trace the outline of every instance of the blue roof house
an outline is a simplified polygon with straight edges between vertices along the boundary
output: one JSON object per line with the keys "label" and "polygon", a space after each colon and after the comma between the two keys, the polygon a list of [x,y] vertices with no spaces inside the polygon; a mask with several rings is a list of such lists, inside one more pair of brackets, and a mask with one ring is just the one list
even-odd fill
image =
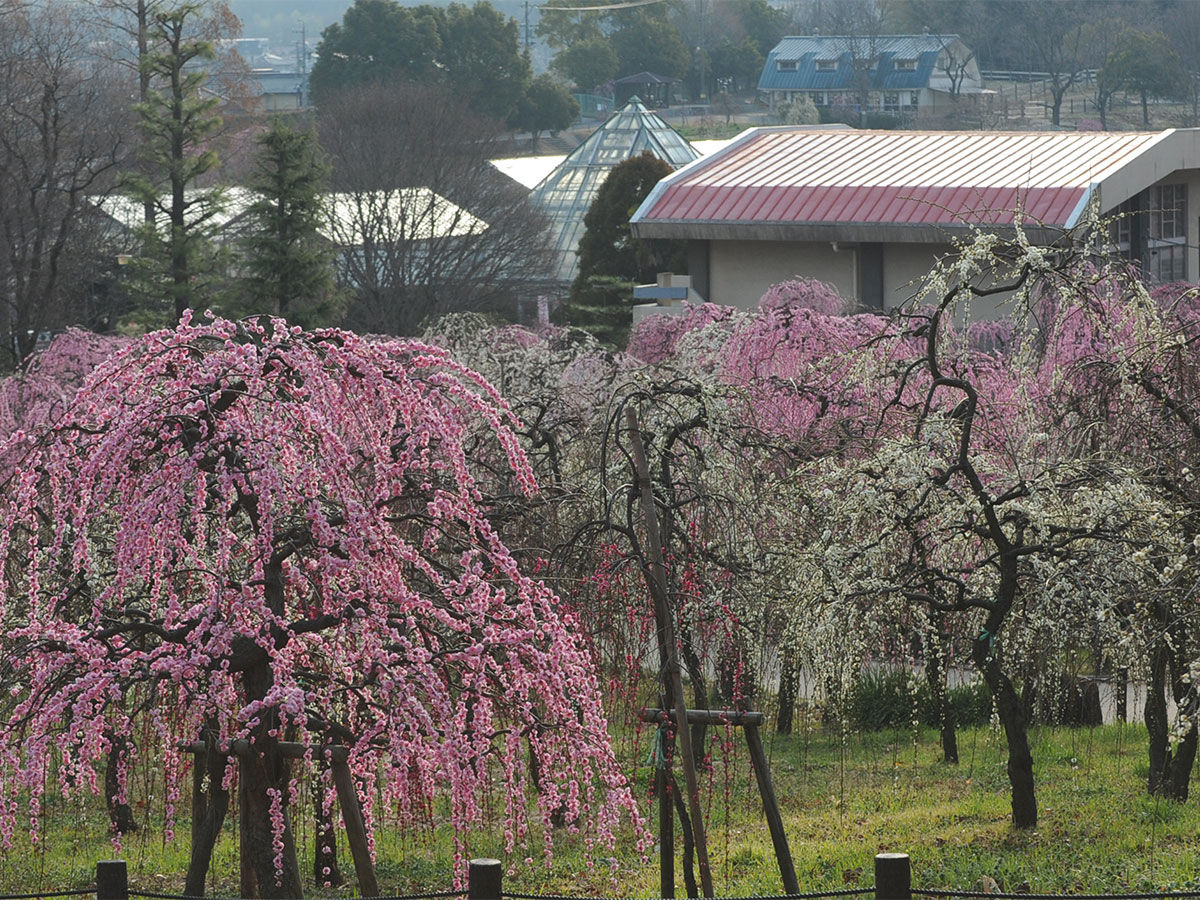
{"label": "blue roof house", "polygon": [[960,109],[959,98],[969,98],[973,105],[990,92],[984,90],[975,54],[955,35],[923,35],[787,36],[768,54],[757,90],[768,98],[772,108],[806,94],[819,109],[833,110],[839,107],[929,119]]}

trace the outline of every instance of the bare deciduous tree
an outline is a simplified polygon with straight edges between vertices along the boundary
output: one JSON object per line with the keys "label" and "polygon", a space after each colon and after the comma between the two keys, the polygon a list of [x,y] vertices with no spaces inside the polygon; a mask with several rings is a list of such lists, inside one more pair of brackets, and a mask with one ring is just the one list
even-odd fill
{"label": "bare deciduous tree", "polygon": [[331,230],[340,249],[340,277],[353,296],[347,322],[355,329],[405,335],[417,333],[423,322],[444,313],[498,307],[545,278],[548,268],[548,242],[545,220],[530,204],[527,191],[498,176],[488,160],[498,154],[499,125],[476,117],[452,95],[433,87],[391,84],[360,88],[322,106],[319,123],[320,139],[332,166],[333,205]]}
{"label": "bare deciduous tree", "polygon": [[87,200],[107,188],[122,149],[122,107],[113,90],[115,83],[101,66],[84,62],[90,35],[63,4],[53,3],[39,7],[9,8],[0,19],[0,169],[0,297],[4,319],[0,327],[8,336],[7,350],[15,367],[32,351],[39,333],[85,319],[82,301],[86,286],[93,282],[104,262],[95,254],[98,217]]}

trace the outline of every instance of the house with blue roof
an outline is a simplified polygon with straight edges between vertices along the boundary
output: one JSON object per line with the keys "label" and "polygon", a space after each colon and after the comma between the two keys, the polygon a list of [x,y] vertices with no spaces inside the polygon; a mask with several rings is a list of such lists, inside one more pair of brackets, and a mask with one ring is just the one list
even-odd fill
{"label": "house with blue roof", "polygon": [[913,35],[787,36],[768,54],[757,90],[768,99],[771,108],[807,95],[819,109],[834,113],[839,108],[927,119],[959,110],[962,97],[974,105],[993,92],[984,90],[975,54],[955,35]]}

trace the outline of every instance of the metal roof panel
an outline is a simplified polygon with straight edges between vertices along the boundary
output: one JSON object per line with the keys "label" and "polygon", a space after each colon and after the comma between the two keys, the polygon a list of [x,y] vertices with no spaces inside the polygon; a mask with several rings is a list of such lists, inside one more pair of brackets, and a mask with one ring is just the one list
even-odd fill
{"label": "metal roof panel", "polygon": [[1026,219],[1064,227],[1093,180],[1132,158],[1159,139],[1160,134],[1051,133],[903,132],[764,129],[672,178],[638,211],[637,220],[742,221],[809,221],[898,223],[983,221],[1011,223],[1018,208]]}

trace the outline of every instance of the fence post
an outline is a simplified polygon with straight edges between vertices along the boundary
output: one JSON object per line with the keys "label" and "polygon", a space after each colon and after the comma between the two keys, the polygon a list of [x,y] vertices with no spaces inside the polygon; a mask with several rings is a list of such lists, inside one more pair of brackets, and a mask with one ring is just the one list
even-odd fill
{"label": "fence post", "polygon": [[128,889],[127,868],[125,860],[101,860],[96,863],[96,894],[97,900],[128,900],[129,894]]}
{"label": "fence post", "polygon": [[911,900],[911,872],[909,855],[904,853],[883,853],[875,855],[875,900]]}
{"label": "fence post", "polygon": [[491,858],[479,858],[470,860],[469,864],[467,900],[502,900],[502,864],[500,860]]}

